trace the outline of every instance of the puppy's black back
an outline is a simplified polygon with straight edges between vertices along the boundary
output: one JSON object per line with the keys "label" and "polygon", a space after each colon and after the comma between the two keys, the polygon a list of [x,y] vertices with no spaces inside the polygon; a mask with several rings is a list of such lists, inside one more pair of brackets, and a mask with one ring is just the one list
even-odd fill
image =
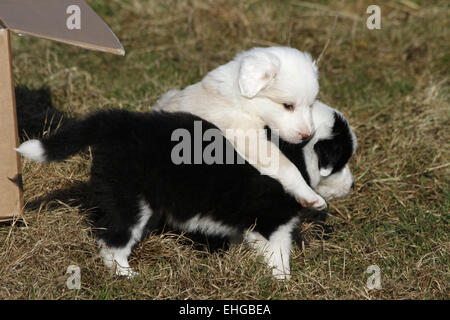
{"label": "puppy's black back", "polygon": [[[195,149],[194,136],[211,129],[218,129],[210,123],[190,114],[178,113],[171,114],[163,113],[127,113],[127,120],[114,130],[121,133],[111,141],[102,141],[93,146],[92,182],[99,205],[104,213],[98,221],[99,235],[107,244],[118,247],[128,240],[130,226],[135,225],[139,218],[139,201],[143,198],[150,206],[154,214],[150,223],[155,224],[155,219],[170,216],[183,223],[200,214],[225,225],[244,230],[256,223],[258,231],[266,237],[280,225],[287,222],[298,213],[299,205],[287,194],[276,180],[260,174],[254,167],[241,159],[244,164],[174,164],[172,157],[172,151],[181,141],[172,141],[172,135],[175,130],[185,130],[191,138],[190,151],[193,161]],[[237,163],[239,156],[230,143],[223,138],[223,155],[230,151]],[[202,141],[202,150],[211,143]],[[201,130],[198,129],[201,122]]]}

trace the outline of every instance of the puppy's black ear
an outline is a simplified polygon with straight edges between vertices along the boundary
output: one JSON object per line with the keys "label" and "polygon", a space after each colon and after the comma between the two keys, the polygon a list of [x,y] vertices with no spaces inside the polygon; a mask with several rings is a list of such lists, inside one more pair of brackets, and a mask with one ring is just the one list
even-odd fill
{"label": "puppy's black ear", "polygon": [[241,58],[238,82],[241,93],[244,97],[253,98],[273,80],[279,71],[280,61],[275,55],[266,52],[256,51]]}
{"label": "puppy's black ear", "polygon": [[335,168],[341,156],[341,148],[335,143],[337,142],[332,139],[328,140],[321,140],[317,142],[314,146],[314,150],[318,157],[318,163],[321,176],[327,176],[335,172]]}
{"label": "puppy's black ear", "polygon": [[321,176],[327,176],[342,169],[349,160],[353,154],[355,146],[355,139],[346,119],[341,115],[335,112],[334,117],[334,124],[329,139],[320,140],[314,145],[314,149],[318,156],[319,167]]}

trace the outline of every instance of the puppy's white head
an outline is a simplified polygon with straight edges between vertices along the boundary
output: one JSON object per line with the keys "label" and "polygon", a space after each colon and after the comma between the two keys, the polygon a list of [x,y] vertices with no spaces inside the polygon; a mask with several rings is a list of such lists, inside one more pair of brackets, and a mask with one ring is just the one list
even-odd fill
{"label": "puppy's white head", "polygon": [[271,47],[267,48],[255,48],[237,55],[235,61],[239,64],[238,81],[238,88],[241,95],[246,98],[243,106],[250,109],[260,117],[270,128],[279,130],[280,137],[291,143],[298,143],[314,133],[311,107],[315,100],[319,90],[318,75],[318,68],[309,54],[290,47]]}

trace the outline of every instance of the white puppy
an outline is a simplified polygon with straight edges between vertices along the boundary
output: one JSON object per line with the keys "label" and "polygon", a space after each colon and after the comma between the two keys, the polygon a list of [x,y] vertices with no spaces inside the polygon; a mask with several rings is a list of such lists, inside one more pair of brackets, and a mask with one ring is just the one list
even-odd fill
{"label": "white puppy", "polygon": [[[234,146],[237,152],[263,174],[270,175],[281,183],[285,189],[304,205],[320,209],[326,208],[326,202],[308,186],[298,169],[281,152],[277,152],[277,167],[275,171],[267,169],[267,158],[261,158],[261,152],[249,152],[247,144],[237,143],[236,135],[243,134],[249,130],[259,130],[267,126],[278,131],[279,136],[284,140],[293,143],[298,143],[314,134],[311,106],[315,100],[319,89],[317,66],[309,54],[290,47],[270,47],[266,48],[256,48],[240,53],[231,61],[211,71],[199,82],[180,91],[172,90],[163,95],[153,108],[171,112],[180,111],[189,112],[213,123],[223,131],[225,136]],[[249,146],[260,150],[272,150],[277,147],[263,136],[259,134],[256,146]],[[242,131],[233,131],[230,136],[230,128]]]}

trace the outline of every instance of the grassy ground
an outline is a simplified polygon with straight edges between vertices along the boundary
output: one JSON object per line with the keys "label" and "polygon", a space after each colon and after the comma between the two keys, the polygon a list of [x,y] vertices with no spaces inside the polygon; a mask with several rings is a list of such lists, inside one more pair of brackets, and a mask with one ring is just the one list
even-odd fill
{"label": "grassy ground", "polygon": [[[196,82],[209,70],[227,61],[240,51],[254,46],[287,45],[311,52],[316,59],[320,56],[320,99],[342,111],[348,118],[358,136],[359,148],[351,164],[356,180],[354,190],[347,198],[330,202],[329,224],[333,231],[325,239],[317,229],[304,225],[307,242],[302,250],[295,248],[292,257],[292,278],[287,287],[271,278],[269,269],[245,247],[233,247],[229,250],[210,253],[199,249],[176,234],[154,235],[134,250],[130,264],[142,275],[132,280],[113,276],[102,266],[85,212],[89,209],[86,184],[89,170],[89,154],[78,155],[64,162],[44,165],[23,161],[26,209],[23,222],[0,224],[0,298],[51,299],[180,299],[188,298],[281,299],[449,299],[449,184],[450,148],[448,79],[449,65],[448,4],[444,1],[378,1],[382,14],[382,30],[368,30],[365,25],[367,1],[232,1],[163,1],[111,0],[89,2],[107,22],[121,40],[127,52],[125,57],[112,56],[42,40],[13,37],[14,67],[21,139],[47,134],[56,127],[61,119],[81,115],[93,110],[114,107],[144,111],[166,90]],[[68,290],[65,284],[67,267],[73,263],[81,268],[81,290]],[[381,270],[382,290],[368,290],[366,268],[376,264]]]}

